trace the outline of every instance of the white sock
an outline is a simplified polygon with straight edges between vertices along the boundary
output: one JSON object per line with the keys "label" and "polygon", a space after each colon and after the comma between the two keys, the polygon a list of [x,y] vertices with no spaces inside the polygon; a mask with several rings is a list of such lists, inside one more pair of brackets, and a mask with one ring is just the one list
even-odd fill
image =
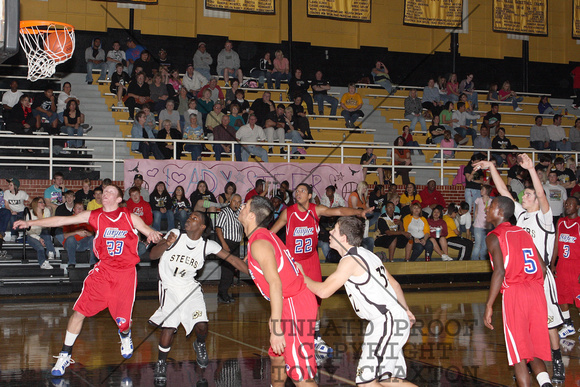
{"label": "white sock", "polygon": [[315,332],[319,332],[320,330],[320,320],[317,320],[315,323]]}
{"label": "white sock", "polygon": [[536,378],[538,382],[539,386],[543,386],[546,383],[551,383],[551,381],[549,375],[546,371],[539,373],[536,377]]}
{"label": "white sock", "polygon": [[570,312],[569,310],[567,311],[562,311],[562,313],[564,320],[569,319],[570,317]]}
{"label": "white sock", "polygon": [[66,331],[65,339],[64,341],[64,345],[69,346],[73,346],[78,336],[78,334],[74,334],[68,331]]}
{"label": "white sock", "polygon": [[171,347],[166,348],[161,346],[160,344],[158,347],[159,351],[164,352],[165,352],[165,353],[170,351]]}

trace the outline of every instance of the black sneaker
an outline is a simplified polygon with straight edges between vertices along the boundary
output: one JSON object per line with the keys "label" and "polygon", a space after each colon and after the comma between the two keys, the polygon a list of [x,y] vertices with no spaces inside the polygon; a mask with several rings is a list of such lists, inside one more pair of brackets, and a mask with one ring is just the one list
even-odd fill
{"label": "black sneaker", "polygon": [[193,347],[196,353],[197,357],[197,361],[198,365],[202,368],[206,368],[208,366],[209,362],[207,351],[205,343],[201,343],[196,340],[193,345]]}
{"label": "black sneaker", "polygon": [[235,302],[235,297],[234,299],[233,295],[229,294],[228,297],[228,298],[230,302],[231,303]]}
{"label": "black sneaker", "polygon": [[552,383],[556,384],[557,383],[563,383],[565,380],[565,368],[562,359],[557,359],[553,360],[553,372]]}
{"label": "black sneaker", "polygon": [[196,383],[196,387],[207,387],[209,386],[208,381],[204,378],[203,378]]}
{"label": "black sneaker", "polygon": [[218,295],[217,300],[218,298],[218,304],[227,304],[231,302],[228,296],[223,297],[225,296]]}
{"label": "black sneaker", "polygon": [[162,360],[158,360],[158,361],[155,365],[154,377],[154,381],[156,385],[163,384],[165,384],[167,379],[166,372],[167,374],[167,366],[166,362]]}

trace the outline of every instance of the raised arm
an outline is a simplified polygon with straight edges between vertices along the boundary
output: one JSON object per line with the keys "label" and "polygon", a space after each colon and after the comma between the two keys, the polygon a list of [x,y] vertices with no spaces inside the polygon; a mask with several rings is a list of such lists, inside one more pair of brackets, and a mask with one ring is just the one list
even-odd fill
{"label": "raised arm", "polygon": [[131,218],[136,229],[146,236],[149,243],[157,243],[163,238],[160,232],[153,229],[147,225],[145,223],[140,217],[132,213],[130,214]]}
{"label": "raised arm", "polygon": [[529,172],[538,201],[541,209],[544,214],[550,210],[550,206],[545,193],[543,186],[535,168],[532,161],[527,154],[523,154],[518,156],[518,160],[521,167],[525,169]]}
{"label": "raised arm", "polygon": [[488,170],[490,173],[497,190],[501,195],[509,198],[513,200],[513,198],[510,193],[505,184],[499,173],[493,163],[489,161],[480,161],[473,164],[474,170],[481,169]]}
{"label": "raised arm", "polygon": [[365,209],[358,209],[346,207],[339,207],[331,208],[321,205],[316,205],[316,212],[319,217],[324,216],[330,217],[337,216],[357,216],[365,218],[366,214],[371,213],[375,209],[372,207]]}
{"label": "raised arm", "polygon": [[171,231],[167,236],[167,238],[163,238],[151,249],[150,254],[150,259],[155,260],[159,259],[168,248],[177,240],[177,236]]}
{"label": "raised arm", "polygon": [[89,222],[90,211],[84,211],[79,214],[70,216],[58,216],[45,218],[41,219],[31,220],[18,220],[14,222],[13,229],[27,228],[31,226],[50,227],[59,227],[76,224],[85,223]]}
{"label": "raised arm", "polygon": [[274,224],[270,229],[273,233],[276,233],[284,227],[287,223],[287,211],[286,209],[282,211],[282,212]]}

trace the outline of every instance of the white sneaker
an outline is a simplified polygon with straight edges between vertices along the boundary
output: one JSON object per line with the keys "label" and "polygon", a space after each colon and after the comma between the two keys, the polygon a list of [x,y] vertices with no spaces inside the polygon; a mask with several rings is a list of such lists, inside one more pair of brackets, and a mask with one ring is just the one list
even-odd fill
{"label": "white sneaker", "polygon": [[117,106],[119,107],[123,107],[124,105],[122,101],[118,101]]}
{"label": "white sneaker", "polygon": [[40,269],[49,270],[53,269],[53,267],[48,261],[44,261],[40,267]]}
{"label": "white sneaker", "polygon": [[58,356],[53,356],[58,359],[54,367],[52,368],[51,373],[54,376],[63,376],[66,368],[70,365],[75,363],[76,362],[72,359],[70,354],[66,352],[60,352]]}
{"label": "white sneaker", "polygon": [[51,251],[49,252],[48,253],[48,260],[54,260],[55,258],[55,253]]}
{"label": "white sneaker", "polygon": [[131,332],[129,330],[129,333],[126,338],[122,336],[120,330],[119,332],[119,336],[121,340],[121,353],[124,358],[127,359],[131,358],[133,353],[133,345],[131,336]]}
{"label": "white sneaker", "polygon": [[562,327],[558,332],[560,339],[563,339],[575,333],[575,329],[574,327],[564,323]]}
{"label": "white sneaker", "polygon": [[319,353],[323,353],[328,354],[333,352],[333,349],[327,345],[325,341],[320,337],[316,337],[314,342],[315,346],[315,351]]}
{"label": "white sneaker", "polygon": [[516,112],[520,112],[524,110],[523,109],[519,107],[518,106],[515,110]]}
{"label": "white sneaker", "polygon": [[442,260],[445,261],[453,261],[453,259],[449,256],[447,254],[443,254],[442,256]]}

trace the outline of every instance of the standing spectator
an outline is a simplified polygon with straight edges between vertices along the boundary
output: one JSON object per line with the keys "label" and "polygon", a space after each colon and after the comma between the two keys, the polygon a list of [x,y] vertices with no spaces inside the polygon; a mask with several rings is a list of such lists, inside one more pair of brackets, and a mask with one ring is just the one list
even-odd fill
{"label": "standing spectator", "polygon": [[[201,125],[201,120],[198,120],[198,116],[194,113],[189,115],[189,120],[185,126],[183,135],[183,139],[190,140],[196,140],[200,141],[204,139],[204,131]],[[184,150],[190,152],[192,157],[192,161],[201,161],[202,148],[202,144],[198,143],[196,144],[188,143],[184,145]]]}
{"label": "standing spectator", "polygon": [[243,82],[243,74],[240,68],[240,60],[239,56],[232,48],[232,42],[228,40],[225,44],[224,49],[218,54],[217,61],[217,72],[219,76],[223,75],[226,87],[229,86],[229,77],[232,76],[237,77],[241,85]]}
{"label": "standing spectator", "polygon": [[448,249],[447,238],[448,232],[447,223],[442,219],[443,207],[438,205],[434,207],[430,216],[428,219],[428,223],[430,228],[430,240],[432,244],[434,249],[441,257],[443,261],[450,261],[454,260],[448,255]]}
{"label": "standing spectator", "polygon": [[257,124],[262,127],[264,127],[269,114],[276,111],[275,103],[271,99],[271,92],[265,91],[262,96],[262,98],[257,98],[252,104],[249,111],[250,115],[254,114],[257,120]]}
{"label": "standing spectator", "polygon": [[473,115],[466,112],[465,102],[457,102],[457,110],[454,111],[452,115],[453,121],[452,125],[454,132],[464,139],[458,143],[461,145],[468,143],[467,135],[471,135],[473,144],[477,135],[476,130],[472,128],[467,125],[467,119],[476,120],[480,118],[479,114]]}
{"label": "standing spectator", "polygon": [[574,109],[578,109],[578,107],[580,104],[580,66],[578,66],[574,68],[570,74],[572,76],[573,80],[573,86],[575,97],[572,106]]}
{"label": "standing spectator", "polygon": [[478,96],[473,82],[474,74],[472,73],[467,73],[466,79],[462,80],[459,86],[459,93],[462,93],[466,95],[471,105],[473,110],[478,110]]}
{"label": "standing spectator", "polygon": [[[429,179],[426,186],[419,194],[421,198],[421,203],[422,211],[430,215],[435,207],[440,206],[445,209],[446,203],[444,198],[440,191],[438,191],[435,179]],[[440,218],[442,215],[440,213]]]}
{"label": "standing spectator", "polygon": [[[125,72],[123,68],[123,64],[117,63],[115,67],[115,72],[113,72],[111,76],[110,92],[117,95],[117,106],[122,107],[123,103],[122,99],[128,92],[128,87],[131,79],[129,75]],[[59,98],[60,101],[60,95]]]}
{"label": "standing spectator", "polygon": [[552,114],[557,114],[561,115],[564,111],[562,109],[554,110],[554,109],[550,103],[549,100],[548,96],[543,95],[545,96],[541,96],[538,105],[538,110],[540,114],[547,114],[545,115]]}
{"label": "standing spectator", "polygon": [[[259,61],[258,67],[254,67],[250,72],[250,76],[254,78],[258,78],[258,87],[263,89],[264,85],[264,81],[266,80],[268,89],[272,89],[272,77],[274,66],[271,59],[271,54],[267,51]],[[278,83],[278,90],[280,87],[280,83],[278,80],[277,85]]]}
{"label": "standing spectator", "polygon": [[574,126],[570,128],[569,135],[569,141],[571,145],[572,150],[576,151],[580,151],[580,117],[575,120]]}
{"label": "standing spectator", "polygon": [[217,83],[218,81],[217,77],[211,77],[208,84],[201,88],[197,95],[198,98],[205,97],[204,93],[206,89],[211,92],[210,97],[215,104],[218,100],[223,101],[225,100],[225,96],[221,88]]}
{"label": "standing spectator", "polygon": [[[271,75],[275,82],[275,88],[280,90],[280,84],[282,80],[290,81],[291,79],[289,60],[285,58],[283,53],[280,49],[275,52],[275,58],[273,62],[273,69]],[[268,84],[268,87],[271,88],[271,80]]]}
{"label": "standing spectator", "polygon": [[[505,136],[505,128],[501,127],[497,129],[497,134],[494,138],[492,142],[492,149],[496,149],[507,150],[512,149],[512,145],[510,140]],[[497,166],[500,167],[505,163],[507,163],[507,159],[508,153],[506,152],[498,152],[490,154],[496,161]]]}
{"label": "standing spectator", "polygon": [[105,53],[101,46],[101,40],[98,38],[94,38],[91,44],[91,47],[88,47],[85,51],[85,58],[87,74],[86,75],[86,81],[90,86],[93,82],[92,70],[96,68],[100,70],[100,75],[97,81],[104,81],[106,77],[106,62]]}
{"label": "standing spectator", "polygon": [[152,227],[154,230],[161,231],[161,221],[164,217],[167,221],[167,230],[170,230],[174,228],[174,214],[172,208],[172,199],[167,190],[164,182],[159,181],[156,185],[154,190],[150,194],[150,203],[153,215],[153,222]]}
{"label": "standing spectator", "polygon": [[487,225],[486,216],[488,207],[491,205],[492,200],[489,196],[492,190],[491,185],[483,184],[480,192],[481,196],[475,200],[474,221],[473,225],[474,231],[473,233],[475,242],[471,260],[487,260],[487,249],[485,241],[488,229]]}
{"label": "standing spectator", "polygon": [[185,224],[191,213],[191,205],[185,194],[184,188],[180,185],[175,188],[173,195],[172,196],[172,210],[174,214],[174,218],[179,222],[179,230],[185,230]]}
{"label": "standing spectator", "polygon": [[[140,195],[144,200],[148,202],[149,200],[149,192],[147,188],[143,185],[144,182],[142,174],[135,174],[134,176],[133,185],[125,190],[124,196],[124,200],[128,200],[130,197],[130,189],[134,187],[136,187],[139,191]],[[147,223],[148,225],[151,223]]]}
{"label": "standing spectator", "polygon": [[182,83],[183,87],[187,90],[187,94],[188,98],[192,98],[196,96],[200,92],[201,88],[208,84],[208,80],[202,73],[195,69],[192,64],[188,64],[186,71],[182,79]]}
{"label": "standing spectator", "polygon": [[473,164],[478,161],[484,160],[487,158],[481,154],[474,154],[471,158],[467,165],[464,169],[464,174],[466,183],[465,187],[465,201],[467,202],[470,209],[473,208],[473,204],[475,203],[475,200],[481,196],[481,186],[484,181],[484,172],[480,169],[474,169]]}
{"label": "standing spectator", "polygon": [[[131,145],[131,151],[141,153],[144,159],[149,159],[150,155],[154,155],[155,159],[161,160],[165,159],[164,154],[160,151],[158,143],[153,141],[133,141]],[[156,135],[145,125],[146,117],[146,113],[142,110],[137,113],[131,131],[131,137],[135,139],[155,139]]]}
{"label": "standing spectator", "polygon": [[213,148],[215,153],[215,157],[216,161],[221,161],[221,154],[224,152],[228,153],[232,153],[232,141],[235,142],[236,140],[236,133],[235,128],[229,125],[230,120],[229,116],[222,113],[221,123],[213,128],[214,141],[221,141],[217,144],[213,144]]}
{"label": "standing spectator", "polygon": [[[238,194],[233,194],[228,206],[223,208],[220,212],[216,225],[216,234],[223,250],[236,257],[240,256],[240,244],[243,239],[243,228],[238,219],[241,205],[241,196]],[[225,261],[221,265],[221,270],[220,281],[218,287],[218,303],[231,303],[235,301],[234,297],[229,293],[229,289],[233,283],[233,279],[235,274],[235,268],[229,263]]]}
{"label": "standing spectator", "polygon": [[114,46],[112,50],[108,51],[106,59],[106,69],[108,73],[107,79],[113,76],[111,75],[116,72],[116,65],[121,64],[123,68],[126,64],[126,56],[125,52],[121,48],[119,41],[114,41],[112,46]]}
{"label": "standing spectator", "polygon": [[459,92],[459,85],[457,80],[457,76],[455,73],[451,73],[447,81],[446,86],[448,100],[454,102],[454,103],[458,102],[460,93]]}
{"label": "standing spectator", "polygon": [[[183,139],[182,131],[172,126],[172,122],[167,119],[161,122],[162,127],[159,131],[157,135],[157,139]],[[171,141],[169,142],[157,142],[159,150],[160,150],[164,157],[164,159],[169,159],[173,158],[174,152],[174,148],[176,149],[175,155],[177,160],[181,158],[181,151],[184,143],[175,143]]]}
{"label": "standing spectator", "polygon": [[389,94],[394,93],[395,89],[392,84],[391,78],[390,78],[388,69],[386,67],[381,61],[377,61],[374,68],[370,71],[373,78],[375,84],[382,86]]}
{"label": "standing spectator", "polygon": [[46,206],[53,214],[59,204],[60,206],[63,202],[63,192],[65,192],[65,189],[63,185],[64,179],[63,173],[59,172],[55,172],[53,176],[53,184],[49,187],[45,189],[44,194],[44,199],[46,199]]}
{"label": "standing spectator", "polygon": [[147,200],[143,197],[142,193],[145,189],[134,186],[127,190],[129,197],[126,201],[129,212],[134,214],[140,217],[146,225],[150,226],[153,221],[153,216],[151,207],[148,201],[149,197],[149,192],[147,192]]}
{"label": "standing spectator", "polygon": [[79,201],[83,203],[83,206],[86,211],[87,206],[90,201],[94,199],[93,192],[94,191],[90,189],[91,185],[90,179],[86,178],[82,181],[82,188],[75,192],[75,201]]}
{"label": "standing spectator", "polygon": [[195,69],[200,73],[209,81],[211,77],[210,70],[210,66],[213,62],[213,58],[211,56],[206,50],[206,45],[203,41],[198,43],[198,48],[193,57],[193,64]]}
{"label": "standing spectator", "polygon": [[555,171],[550,171],[548,175],[548,182],[544,186],[544,190],[549,203],[552,210],[553,218],[553,222],[556,227],[558,220],[563,213],[564,207],[567,197],[566,189],[559,184],[557,172]]}
{"label": "standing spectator", "polygon": [[39,129],[41,128],[42,118],[47,119],[50,124],[51,128],[56,129],[58,124],[58,116],[56,112],[56,98],[51,87],[46,87],[43,94],[35,98],[31,106],[33,115],[36,119],[36,128]]}
{"label": "standing spectator", "polygon": [[100,186],[94,188],[93,193],[93,198],[87,205],[87,210],[90,211],[98,209],[103,207],[102,198],[103,192],[103,188]]}
{"label": "standing spectator", "polygon": [[543,116],[535,116],[535,125],[532,126],[530,130],[530,146],[537,150],[542,150],[549,149],[550,145],[550,138],[547,127],[543,125]]}
{"label": "standing spectator", "polygon": [[8,190],[4,190],[4,200],[5,208],[9,210],[11,214],[11,217],[5,232],[5,241],[9,242],[13,239],[17,239],[17,231],[14,238],[12,238],[12,230],[13,224],[16,220],[20,220],[24,218],[24,213],[25,207],[27,207],[29,203],[29,195],[24,191],[20,190],[20,181],[16,178],[10,178],[5,180],[8,182]]}
{"label": "standing spectator", "polygon": [[347,128],[355,128],[355,123],[359,118],[364,117],[364,113],[360,110],[363,105],[362,97],[356,91],[356,87],[354,83],[350,83],[348,86],[348,92],[342,95],[340,102],[341,108],[343,109],[341,113],[345,120]]}
{"label": "standing spectator", "polygon": [[[10,90],[6,91],[2,96],[3,117],[5,122],[8,121],[8,117],[10,112],[15,105],[19,103],[20,98],[23,94],[22,91],[18,90],[18,83],[15,79],[10,82]],[[70,87],[70,83],[64,82],[69,84]],[[64,84],[63,87],[64,90]]]}
{"label": "standing spectator", "polygon": [[550,139],[550,150],[555,151],[555,150],[566,151],[571,151],[572,149],[571,142],[567,141],[567,137],[564,129],[561,125],[562,121],[562,115],[556,114],[553,118],[553,124],[548,126],[548,132]]}
{"label": "standing spectator", "polygon": [[[393,152],[393,161],[395,165],[406,166],[412,165],[411,153],[409,149],[404,149],[404,139],[400,136],[394,141],[395,148]],[[406,185],[410,183],[409,174],[411,170],[410,168],[395,168],[396,176],[401,176],[403,185]]]}
{"label": "standing spectator", "polygon": [[[94,229],[89,223],[80,223],[82,224],[68,225],[63,226],[62,244],[67,252],[68,260],[68,269],[73,269],[76,265],[76,252],[89,251],[89,264],[93,265],[97,262],[93,251]],[[75,202],[72,215],[77,215],[84,211],[84,207],[82,202]]]}
{"label": "standing spectator", "polygon": [[430,78],[427,85],[423,88],[422,103],[422,107],[426,109],[430,112],[432,116],[439,116],[443,108],[442,107],[443,104],[441,100],[439,90],[435,86],[435,82],[433,78]]}
{"label": "standing spectator", "polygon": [[429,128],[429,132],[430,136],[427,141],[428,144],[440,144],[444,137],[445,127],[442,125],[440,125],[440,116],[434,116],[431,123],[431,124]]}
{"label": "standing spectator", "polygon": [[[84,133],[83,127],[84,121],[85,116],[80,110],[75,99],[71,99],[68,103],[63,113],[63,125],[60,130],[62,134],[63,133],[69,136],[73,136],[82,137]],[[83,148],[83,140],[78,140],[68,140],[69,147],[74,148]],[[61,154],[65,152],[64,149]]]}
{"label": "standing spectator", "polygon": [[499,103],[491,103],[491,109],[483,118],[483,126],[489,129],[489,132],[492,133],[496,132],[501,125],[501,115],[499,112]]}
{"label": "standing spectator", "polygon": [[524,97],[518,97],[515,91],[511,91],[510,81],[505,81],[502,86],[502,87],[498,92],[499,101],[506,102],[511,102],[514,111],[519,112],[524,110],[518,106],[518,102],[522,102]]}
{"label": "standing spectator", "polygon": [[402,249],[406,247],[412,237],[410,233],[405,230],[399,216],[395,215],[395,204],[391,202],[387,202],[385,212],[379,217],[377,225],[379,232],[375,240],[375,246],[385,248],[389,250],[389,262],[393,262],[396,247],[397,248]]}
{"label": "standing spectator", "polygon": [[[315,74],[315,78],[312,82],[313,97],[315,102],[317,102],[318,106],[319,115],[324,115],[324,102],[330,103],[331,107],[330,116],[336,116],[338,104],[338,100],[332,96],[328,95],[328,92],[331,88],[329,81],[323,78],[323,74],[319,69]],[[333,120],[336,118],[330,118]]]}
{"label": "standing spectator", "polygon": [[142,108],[144,104],[151,101],[151,95],[149,85],[145,81],[145,74],[141,72],[136,75],[136,80],[130,83],[127,92],[127,98],[125,101],[125,105],[129,110],[129,114],[130,120],[134,118],[135,107]]}
{"label": "standing spectator", "polygon": [[404,104],[405,109],[404,114],[405,118],[411,121],[410,123],[411,131],[414,131],[418,121],[420,123],[422,132],[426,133],[427,129],[425,119],[422,114],[422,106],[421,99],[417,97],[417,93],[415,89],[411,89],[409,92],[409,96],[405,99]]}
{"label": "standing spectator", "polygon": [[145,49],[142,45],[137,45],[134,40],[129,36],[126,43],[127,49],[125,53],[127,62],[127,74],[133,74],[134,66],[135,61],[140,58],[141,52]]}
{"label": "standing spectator", "polygon": [[[266,141],[266,137],[262,127],[256,125],[257,119],[255,115],[251,113],[248,124],[242,126],[236,133],[236,138],[241,142],[251,142],[253,143]],[[268,162],[268,154],[265,149],[258,145],[248,144],[246,145],[242,144],[242,161],[247,162],[251,154],[260,157],[263,162]]]}
{"label": "standing spectator", "polygon": [[310,82],[307,80],[302,78],[303,74],[302,69],[296,68],[294,77],[289,81],[289,88],[288,93],[291,99],[293,99],[297,96],[300,96],[302,100],[307,104],[307,110],[309,115],[314,115],[313,105],[313,101],[308,91],[310,87]]}
{"label": "standing spectator", "polygon": [[[480,135],[476,137],[474,144],[474,148],[479,149],[491,149],[492,147],[492,141],[489,135],[490,133],[489,129],[486,127],[482,125],[480,129]],[[487,152],[479,151],[474,152],[476,153],[480,153],[486,156],[487,158]]]}
{"label": "standing spectator", "polygon": [[[36,251],[39,265],[41,269],[50,270],[54,267],[47,261],[55,257],[56,253],[50,232],[50,227],[31,226],[27,232],[27,241],[34,250]],[[45,200],[41,197],[35,197],[31,203],[31,210],[25,221],[47,218],[51,216],[51,212],[45,205]]]}
{"label": "standing spectator", "polygon": [[421,216],[421,206],[417,203],[411,204],[411,213],[403,219],[403,226],[406,232],[411,234],[413,243],[408,243],[405,248],[405,261],[416,261],[420,254],[425,250],[425,260],[430,262],[433,249],[433,245],[430,239],[430,228],[427,219]]}

